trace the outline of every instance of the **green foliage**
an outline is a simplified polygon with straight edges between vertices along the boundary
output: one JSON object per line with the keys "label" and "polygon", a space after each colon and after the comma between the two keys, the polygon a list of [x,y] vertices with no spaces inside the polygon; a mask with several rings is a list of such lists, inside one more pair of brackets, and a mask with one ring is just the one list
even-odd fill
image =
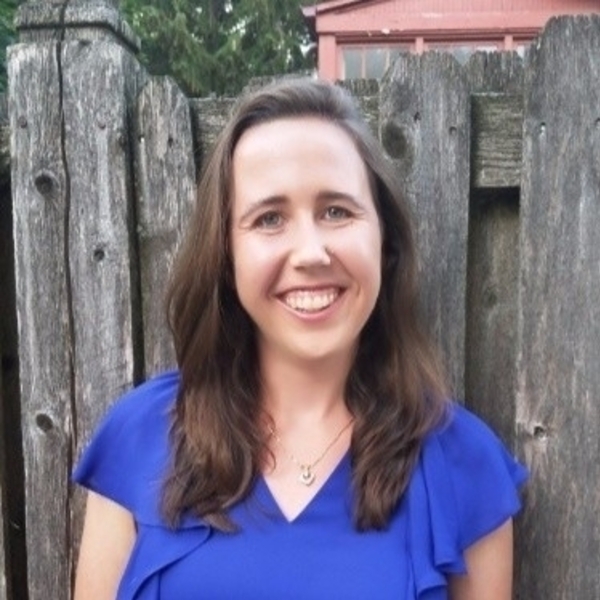
{"label": "green foliage", "polygon": [[121,0],[121,11],[142,41],[141,59],[152,74],[172,76],[190,96],[204,96],[214,93],[221,95],[236,95],[252,77],[274,75],[308,70],[313,67],[314,59],[301,50],[309,46],[310,39],[302,17],[299,0]]}
{"label": "green foliage", "polygon": [[7,46],[15,42],[17,38],[13,23],[13,21],[19,0],[2,0],[0,3],[0,47],[1,51],[0,60],[0,92],[6,91],[7,85],[6,58],[6,50]]}
{"label": "green foliage", "polygon": [[[213,93],[221,95],[236,95],[251,78],[305,71],[314,67],[314,55],[308,51],[310,38],[301,13],[301,0],[120,0],[120,10],[142,41],[141,60],[154,75],[171,75],[188,94],[194,96],[205,96]],[[0,70],[0,92],[6,90],[6,47],[17,40],[13,19],[20,0],[0,0],[0,47],[2,51]],[[305,0],[303,4],[312,4],[311,0]]]}

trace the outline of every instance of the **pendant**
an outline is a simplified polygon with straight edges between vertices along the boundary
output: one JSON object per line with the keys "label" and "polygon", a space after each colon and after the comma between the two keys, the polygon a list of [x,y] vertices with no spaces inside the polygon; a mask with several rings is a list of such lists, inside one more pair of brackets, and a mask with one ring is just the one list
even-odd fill
{"label": "pendant", "polygon": [[301,473],[298,478],[300,482],[306,486],[309,486],[315,481],[316,477],[314,473],[311,469],[311,465],[303,465],[299,468],[301,468]]}

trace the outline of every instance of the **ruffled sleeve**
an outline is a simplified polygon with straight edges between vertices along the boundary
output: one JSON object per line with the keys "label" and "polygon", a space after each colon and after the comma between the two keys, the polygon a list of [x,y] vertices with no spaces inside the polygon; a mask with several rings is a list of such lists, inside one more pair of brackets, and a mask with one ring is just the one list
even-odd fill
{"label": "ruffled sleeve", "polygon": [[446,598],[447,575],[466,573],[464,550],[498,527],[518,512],[521,506],[518,488],[527,478],[527,470],[513,458],[493,432],[479,419],[460,406],[453,404],[446,423],[427,438],[424,444],[419,463],[407,492],[409,519],[409,541],[411,549],[415,595],[420,600],[441,600]]}
{"label": "ruffled sleeve", "polygon": [[117,600],[158,600],[158,581],[156,575],[167,566],[180,559],[206,541],[210,533],[210,528],[194,517],[186,517],[177,529],[169,528],[162,519],[160,511],[161,488],[170,462],[168,435],[170,419],[169,414],[175,400],[179,378],[177,372],[170,372],[152,379],[131,391],[115,403],[99,426],[74,471],[73,481],[121,505],[133,514],[137,529],[137,539],[119,588]]}

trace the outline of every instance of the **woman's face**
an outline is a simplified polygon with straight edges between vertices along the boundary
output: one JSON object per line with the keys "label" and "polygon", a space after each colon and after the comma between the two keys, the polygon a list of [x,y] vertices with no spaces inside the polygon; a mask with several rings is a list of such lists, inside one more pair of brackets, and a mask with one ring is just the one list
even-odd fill
{"label": "woman's face", "polygon": [[337,355],[348,356],[354,351],[360,333],[374,307],[380,290],[382,234],[364,163],[349,135],[340,127],[323,119],[305,117],[281,119],[257,125],[246,131],[239,140],[233,155],[233,185],[231,239],[236,290],[241,303],[257,327],[260,351],[297,360],[317,360]]}

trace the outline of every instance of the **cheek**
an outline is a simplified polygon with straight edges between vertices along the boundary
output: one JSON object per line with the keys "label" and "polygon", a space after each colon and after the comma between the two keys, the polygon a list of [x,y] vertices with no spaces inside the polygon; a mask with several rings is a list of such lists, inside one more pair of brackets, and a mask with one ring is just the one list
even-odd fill
{"label": "cheek", "polygon": [[379,288],[381,280],[382,250],[382,240],[378,230],[371,228],[367,235],[361,236],[354,240],[356,242],[349,247],[353,257],[352,261],[356,266],[359,271],[361,278],[369,282],[374,286]]}
{"label": "cheek", "polygon": [[272,284],[276,267],[273,250],[267,245],[254,243],[251,239],[236,241],[233,251],[233,270],[235,286],[240,302],[248,310],[248,304],[255,298],[267,293]]}

